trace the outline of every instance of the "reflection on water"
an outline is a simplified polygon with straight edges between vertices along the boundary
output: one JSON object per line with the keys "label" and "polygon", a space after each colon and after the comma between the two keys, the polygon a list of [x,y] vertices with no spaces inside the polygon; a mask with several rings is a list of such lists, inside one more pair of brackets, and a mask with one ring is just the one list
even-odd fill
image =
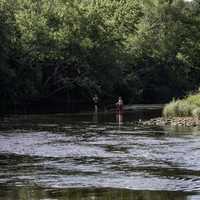
{"label": "reflection on water", "polygon": [[95,111],[93,114],[93,123],[96,123],[94,124],[98,123],[98,112]]}
{"label": "reflection on water", "polygon": [[74,115],[65,115],[61,114],[53,115],[12,116],[1,121],[0,128],[0,200],[14,200],[29,199],[33,200],[46,199],[122,199],[145,200],[193,200],[200,199],[198,193],[200,190],[200,137],[198,129],[188,129],[180,130],[154,127],[156,128],[138,126],[134,121],[147,116],[144,114],[133,112],[129,112],[117,117],[115,113],[99,114],[95,113]]}
{"label": "reflection on water", "polygon": [[119,127],[120,128],[123,123],[123,114],[121,113],[117,113],[116,116],[116,122],[118,123]]}

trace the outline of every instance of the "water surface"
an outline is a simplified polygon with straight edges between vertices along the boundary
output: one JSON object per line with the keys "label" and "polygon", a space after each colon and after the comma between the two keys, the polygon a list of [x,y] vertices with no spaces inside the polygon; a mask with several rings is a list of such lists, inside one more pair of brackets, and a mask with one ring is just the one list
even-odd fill
{"label": "water surface", "polygon": [[4,118],[1,122],[0,129],[0,199],[5,200],[31,199],[35,200],[42,199],[122,199],[145,200],[193,200],[200,199],[200,131],[198,128],[190,129],[179,129],[152,127],[141,127],[136,122],[137,120],[154,116],[159,113],[152,109],[139,107],[139,112],[135,109],[124,112],[123,120],[118,124],[119,117],[112,112],[96,114],[90,113],[74,114],[70,115],[64,114],[42,115],[17,115]]}

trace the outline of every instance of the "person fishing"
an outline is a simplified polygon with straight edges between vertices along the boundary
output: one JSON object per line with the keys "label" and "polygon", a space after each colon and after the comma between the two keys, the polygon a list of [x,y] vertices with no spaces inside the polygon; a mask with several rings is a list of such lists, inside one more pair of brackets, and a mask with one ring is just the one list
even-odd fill
{"label": "person fishing", "polygon": [[117,106],[116,111],[116,120],[119,125],[119,129],[120,127],[120,126],[123,122],[123,101],[121,96],[120,98],[119,96],[118,101],[116,104],[116,108]]}
{"label": "person fishing", "polygon": [[121,96],[120,98],[119,96],[118,101],[116,104],[117,109],[117,113],[118,113],[122,114],[123,112],[123,101]]}
{"label": "person fishing", "polygon": [[97,114],[98,110],[98,103],[99,99],[96,93],[93,98],[94,106],[94,110]]}

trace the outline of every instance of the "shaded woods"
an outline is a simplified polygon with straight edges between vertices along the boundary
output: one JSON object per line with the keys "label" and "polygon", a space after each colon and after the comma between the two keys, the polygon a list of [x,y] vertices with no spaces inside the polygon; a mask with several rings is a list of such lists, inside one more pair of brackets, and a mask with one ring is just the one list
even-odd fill
{"label": "shaded woods", "polygon": [[168,101],[173,97],[185,95],[189,91],[199,87],[200,77],[200,0],[195,0],[188,2],[181,0],[89,0],[0,0],[0,106],[1,112],[12,111],[16,109],[49,105],[60,105],[64,111],[68,111],[72,104],[90,104],[93,94],[98,94],[102,102],[113,102],[120,94],[127,103],[160,103]]}

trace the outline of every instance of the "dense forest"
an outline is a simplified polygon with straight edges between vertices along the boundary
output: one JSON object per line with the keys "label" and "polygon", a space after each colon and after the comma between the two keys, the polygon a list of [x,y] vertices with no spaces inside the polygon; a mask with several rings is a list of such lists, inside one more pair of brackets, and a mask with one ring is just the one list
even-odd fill
{"label": "dense forest", "polygon": [[90,103],[93,95],[97,93],[103,104],[114,101],[118,95],[123,97],[126,103],[163,103],[174,97],[182,96],[199,87],[200,83],[200,0],[187,1],[181,0],[53,0],[0,0],[0,106],[1,112],[11,110],[24,105],[60,105]]}

